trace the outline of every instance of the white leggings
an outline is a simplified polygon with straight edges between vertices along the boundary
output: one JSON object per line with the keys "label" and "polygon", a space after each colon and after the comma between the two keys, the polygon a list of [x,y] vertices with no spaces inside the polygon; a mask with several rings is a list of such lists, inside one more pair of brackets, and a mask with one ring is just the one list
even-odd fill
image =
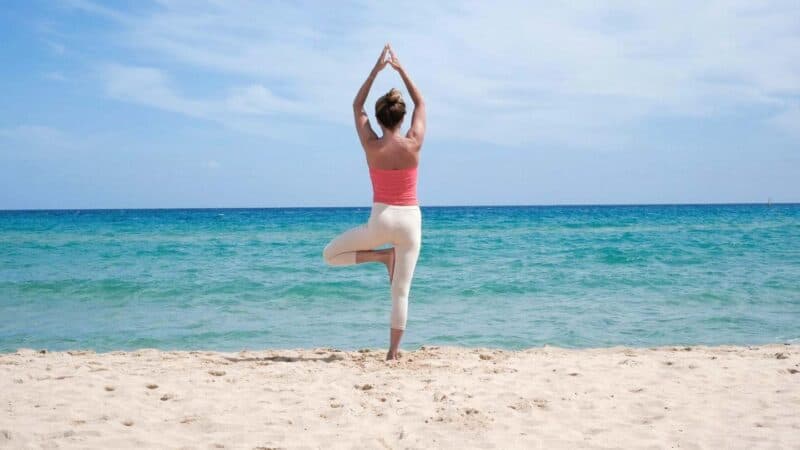
{"label": "white leggings", "polygon": [[353,228],[336,237],[324,248],[323,256],[326,263],[333,266],[343,266],[356,264],[356,252],[375,248],[387,244],[394,246],[395,254],[395,261],[393,279],[391,286],[392,305],[391,320],[391,328],[403,330],[406,324],[409,291],[421,244],[421,213],[418,205],[407,206],[391,205],[381,203],[374,203],[367,224]]}

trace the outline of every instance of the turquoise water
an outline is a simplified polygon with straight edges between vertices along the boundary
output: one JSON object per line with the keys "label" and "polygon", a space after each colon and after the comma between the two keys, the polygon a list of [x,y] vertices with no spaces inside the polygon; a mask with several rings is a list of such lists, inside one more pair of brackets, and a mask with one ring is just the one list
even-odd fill
{"label": "turquoise water", "polygon": [[[446,207],[423,208],[423,246],[412,288],[405,348],[434,344],[520,348],[548,344],[568,347],[635,346],[698,344],[751,344],[800,340],[800,205],[726,205],[722,206]],[[327,268],[320,257],[323,246],[338,233],[367,220],[369,208],[324,208],[310,209],[143,210],[0,212],[0,352],[24,347],[58,349],[91,348],[99,351],[140,348],[227,350],[308,347],[386,347],[390,304],[385,268],[374,264],[343,268]]]}

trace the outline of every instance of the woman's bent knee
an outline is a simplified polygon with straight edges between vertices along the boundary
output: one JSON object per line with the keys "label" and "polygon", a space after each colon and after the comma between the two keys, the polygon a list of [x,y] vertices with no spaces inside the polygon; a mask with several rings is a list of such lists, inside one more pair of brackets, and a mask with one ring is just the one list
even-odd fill
{"label": "woman's bent knee", "polygon": [[330,244],[323,249],[323,259],[326,264],[332,266],[347,266],[356,264],[356,251],[337,252]]}

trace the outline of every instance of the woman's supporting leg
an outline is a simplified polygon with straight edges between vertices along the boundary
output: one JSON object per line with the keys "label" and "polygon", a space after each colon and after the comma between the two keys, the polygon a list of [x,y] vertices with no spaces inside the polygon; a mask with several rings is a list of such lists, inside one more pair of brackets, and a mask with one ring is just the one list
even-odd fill
{"label": "woman's supporting leg", "polygon": [[[386,359],[396,359],[399,346],[406,324],[409,292],[414,271],[420,250],[421,234],[421,219],[419,208],[415,211],[400,211],[386,223],[387,218],[377,219],[374,223],[372,215],[369,223],[344,232],[329,243],[322,252],[326,263],[335,266],[342,266],[370,262],[380,262],[386,265],[390,277],[392,304],[390,340],[390,347]],[[393,241],[394,248],[378,250],[371,249]]]}
{"label": "woman's supporting leg", "polygon": [[395,259],[394,276],[391,285],[392,302],[390,347],[386,359],[396,359],[399,344],[406,326],[408,302],[412,278],[420,251],[420,237],[418,230],[406,239],[395,244]]}

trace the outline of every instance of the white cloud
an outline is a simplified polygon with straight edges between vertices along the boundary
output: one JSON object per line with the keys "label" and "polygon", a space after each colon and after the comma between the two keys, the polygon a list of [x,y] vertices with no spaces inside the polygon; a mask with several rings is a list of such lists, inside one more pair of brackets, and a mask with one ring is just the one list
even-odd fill
{"label": "white cloud", "polygon": [[[74,7],[116,21],[122,30],[119,38],[127,47],[156,60],[230,77],[229,85],[199,100],[177,93],[192,80],[168,80],[162,67],[113,66],[105,72],[107,92],[113,97],[193,116],[216,120],[238,129],[250,129],[249,121],[260,116],[285,117],[350,124],[349,105],[385,40],[391,41],[429,102],[430,132],[444,136],[505,144],[547,142],[579,145],[624,139],[624,128],[650,117],[668,115],[694,117],[729,115],[745,107],[768,108],[779,119],[792,111],[787,98],[800,95],[800,30],[797,26],[800,7],[792,0],[755,6],[749,2],[691,2],[601,3],[499,2],[418,3],[399,10],[372,3],[307,5],[296,3],[207,2],[160,0],[157,8],[131,15],[84,0],[70,0]],[[372,92],[380,92],[400,82],[396,77],[382,76]]]}
{"label": "white cloud", "polygon": [[251,114],[274,114],[278,113],[297,114],[309,114],[308,109],[301,103],[278,97],[272,91],[260,84],[254,84],[249,86],[233,88],[224,103],[230,111],[234,113]]}
{"label": "white cloud", "polygon": [[304,104],[279,97],[262,85],[255,84],[231,88],[212,97],[193,98],[179,92],[175,86],[175,82],[162,70],[154,67],[130,66],[115,64],[100,65],[98,72],[105,86],[106,93],[109,97],[117,99],[220,123],[233,129],[249,133],[275,137],[288,136],[298,132],[307,132],[309,125],[287,121],[287,116],[302,117],[309,115]]}
{"label": "white cloud", "polygon": [[165,74],[159,69],[148,67],[141,67],[125,66],[117,64],[108,64],[100,70],[106,82],[106,91],[109,96],[116,99],[129,101],[170,111],[177,112],[196,117],[206,117],[209,113],[208,105],[202,101],[185,98],[173,91]]}
{"label": "white cloud", "polygon": [[61,3],[69,7],[80,10],[119,22],[128,23],[132,23],[126,15],[111,8],[106,7],[89,0],[61,0]]}

